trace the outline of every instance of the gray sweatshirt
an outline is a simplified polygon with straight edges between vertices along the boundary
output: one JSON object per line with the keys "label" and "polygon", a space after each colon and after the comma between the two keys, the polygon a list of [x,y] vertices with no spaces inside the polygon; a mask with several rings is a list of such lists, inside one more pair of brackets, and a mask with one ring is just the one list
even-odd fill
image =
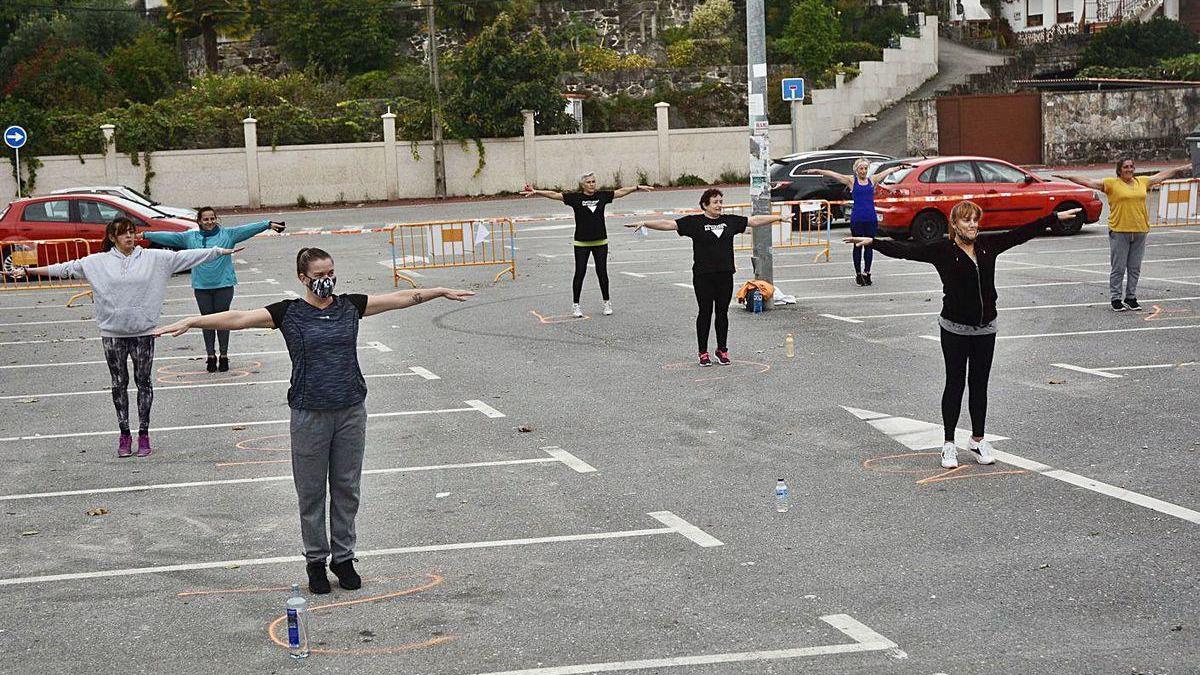
{"label": "gray sweatshirt", "polygon": [[161,314],[167,283],[171,276],[218,257],[222,254],[215,248],[174,251],[159,249],[144,249],[137,245],[127,257],[115,247],[106,252],[93,254],[80,259],[48,266],[48,275],[64,278],[70,277],[84,278],[92,285],[96,321],[103,337],[133,337],[151,334],[157,325]]}

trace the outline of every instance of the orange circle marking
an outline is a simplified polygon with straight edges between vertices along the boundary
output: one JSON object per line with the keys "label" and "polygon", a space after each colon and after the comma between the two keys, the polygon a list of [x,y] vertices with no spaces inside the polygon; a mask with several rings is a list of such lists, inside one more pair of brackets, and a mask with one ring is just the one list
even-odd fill
{"label": "orange circle marking", "polygon": [[962,464],[952,469],[944,469],[939,466],[926,468],[895,468],[881,465],[881,463],[917,457],[928,457],[931,462],[941,454],[937,452],[914,452],[870,458],[861,462],[863,468],[881,473],[919,475],[926,476],[915,481],[918,486],[944,481],[971,478],[983,478],[1010,475],[1024,474],[1029,472],[1022,469],[1009,470],[990,468],[985,465]]}
{"label": "orange circle marking", "polygon": [[[164,384],[203,384],[215,381],[219,382],[247,377],[262,368],[262,363],[258,361],[253,361],[247,366],[236,368],[232,368],[225,373],[208,373],[207,371],[179,370],[179,368],[187,368],[189,364],[161,366],[157,371],[159,375],[157,381]],[[204,379],[195,379],[195,376],[204,376]]]}
{"label": "orange circle marking", "polygon": [[253,444],[271,439],[287,439],[291,437],[287,434],[272,435],[249,438],[238,442],[235,447],[241,450],[254,450],[275,451],[290,452],[290,443],[285,447],[277,447],[265,445],[256,446],[252,447]]}
{"label": "orange circle marking", "polygon": [[530,310],[530,313],[537,317],[541,324],[547,324],[564,323],[591,319],[590,315],[585,315],[581,317],[576,317],[571,315],[544,316],[535,310]]}
{"label": "orange circle marking", "polygon": [[[766,373],[772,368],[771,364],[738,359],[732,361],[731,365],[725,366],[716,363],[700,372],[711,371],[713,373],[692,379],[699,383],[711,382],[734,377],[744,377]],[[696,362],[689,361],[664,364],[663,370],[669,372],[702,370]]]}

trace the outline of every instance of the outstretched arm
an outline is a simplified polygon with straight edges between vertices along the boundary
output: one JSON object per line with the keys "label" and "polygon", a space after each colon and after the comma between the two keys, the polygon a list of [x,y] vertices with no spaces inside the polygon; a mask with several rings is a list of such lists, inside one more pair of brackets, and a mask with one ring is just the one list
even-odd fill
{"label": "outstretched arm", "polygon": [[820,169],[808,169],[801,172],[802,173],[812,175],[819,175],[836,180],[846,186],[851,188],[853,179],[853,177],[828,170]]}
{"label": "outstretched arm", "polygon": [[250,310],[231,310],[205,315],[189,317],[164,327],[159,327],[153,333],[157,338],[167,334],[174,336],[182,335],[192,328],[223,330],[236,330],[256,328],[275,328],[274,322],[269,311],[264,308]]}
{"label": "outstretched arm", "polygon": [[145,239],[151,242],[162,246],[174,248],[187,248],[187,232],[146,231],[141,234]]}
{"label": "outstretched arm", "polygon": [[81,259],[78,259],[46,266],[16,267],[6,274],[15,279],[26,279],[37,276],[57,278],[86,278]]}
{"label": "outstretched arm", "polygon": [[239,226],[227,228],[234,244],[247,240],[268,229],[272,229],[276,232],[282,232],[285,228],[285,222],[269,221],[261,221]]}
{"label": "outstretched arm", "polygon": [[182,251],[161,251],[160,253],[170,256],[167,265],[172,274],[187,270],[197,265],[224,255],[230,255],[242,251],[244,247],[232,249],[212,247],[211,248],[180,250]]}
{"label": "outstretched arm", "polygon": [[643,228],[662,231],[675,231],[678,229],[675,221],[671,220],[650,220],[644,221],[626,223],[624,227],[638,229]]}
{"label": "outstretched arm", "polygon": [[1028,241],[1042,233],[1047,228],[1059,221],[1066,221],[1078,217],[1082,209],[1077,208],[1054,213],[1029,223],[1006,231],[982,234],[978,236],[979,241],[987,243],[996,254]]}
{"label": "outstretched arm", "polygon": [[1055,177],[1089,188],[1100,191],[1104,191],[1104,185],[1102,181],[1095,180],[1080,176],[1061,174],[1051,174]]}
{"label": "outstretched arm", "polygon": [[527,186],[520,194],[525,197],[535,195],[559,201],[563,201],[563,193],[555,191],[534,189],[534,188]]}
{"label": "outstretched arm", "polygon": [[614,191],[614,198],[620,198],[637,191],[653,191],[654,189],[652,186],[639,184],[631,187],[623,187],[619,188]]}
{"label": "outstretched arm", "polygon": [[893,240],[851,236],[843,238],[843,242],[859,247],[870,246],[879,252],[890,257],[932,263],[936,261],[936,243],[897,242]]}
{"label": "outstretched arm", "polygon": [[368,295],[364,316],[369,316],[383,312],[411,307],[435,298],[444,298],[461,302],[475,295],[475,292],[443,288],[433,288],[431,289],[421,289],[403,290],[380,295]]}
{"label": "outstretched arm", "polygon": [[1174,178],[1191,170],[1192,166],[1188,164],[1164,170],[1149,177],[1149,186],[1155,186],[1167,180]]}
{"label": "outstretched arm", "polygon": [[870,179],[873,184],[877,184],[881,182],[891,174],[902,169],[912,168],[912,165],[908,164],[899,164],[878,172],[870,176]]}
{"label": "outstretched arm", "polygon": [[763,215],[751,216],[747,219],[749,227],[758,227],[767,225],[782,221],[785,218],[780,214],[773,214],[769,215]]}

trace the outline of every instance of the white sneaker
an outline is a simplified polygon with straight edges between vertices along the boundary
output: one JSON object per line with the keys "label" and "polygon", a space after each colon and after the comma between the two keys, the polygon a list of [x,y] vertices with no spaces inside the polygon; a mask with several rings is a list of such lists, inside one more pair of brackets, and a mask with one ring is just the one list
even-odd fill
{"label": "white sneaker", "polygon": [[977,443],[974,439],[970,439],[968,443],[968,449],[972,452],[976,453],[976,463],[983,465],[990,465],[994,463],[996,459],[991,455],[992,448],[988,440],[983,440]]}
{"label": "white sneaker", "polygon": [[603,315],[613,315],[613,310],[612,306],[611,301],[604,301],[603,306]]}
{"label": "white sneaker", "polygon": [[957,455],[957,447],[954,442],[945,442],[942,449],[941,460],[941,466],[947,469],[958,468]]}
{"label": "white sneaker", "polygon": [[573,316],[576,318],[581,318],[584,316],[583,312],[579,303],[573,303],[572,307],[573,309]]}

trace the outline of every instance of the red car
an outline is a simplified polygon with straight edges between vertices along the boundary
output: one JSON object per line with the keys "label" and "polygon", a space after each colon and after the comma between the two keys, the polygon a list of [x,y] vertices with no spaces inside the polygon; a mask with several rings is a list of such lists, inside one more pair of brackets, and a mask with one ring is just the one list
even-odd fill
{"label": "red car", "polygon": [[[148,230],[179,232],[198,228],[194,221],[169,216],[152,208],[121,198],[107,195],[69,194],[29,198],[13,201],[0,214],[0,260],[5,271],[16,265],[46,265],[77,258],[100,251],[107,223],[117,216],[124,216],[133,221],[139,231]],[[50,240],[80,240],[87,242],[60,242],[32,245],[20,242],[42,242]],[[151,246],[149,242],[140,240],[141,246]]]}
{"label": "red car", "polygon": [[[1070,183],[1042,178],[1002,160],[984,157],[952,156],[887,162],[871,169],[887,168],[900,161],[914,166],[910,169],[902,169],[888,176],[877,188],[876,199],[881,233],[899,239],[911,238],[917,241],[930,241],[946,235],[949,212],[960,199],[968,198],[979,205],[984,213],[980,226],[981,230],[1005,229],[1028,223],[1056,211],[1083,208],[1081,217],[1052,226],[1051,231],[1058,236],[1078,233],[1084,224],[1098,222],[1104,205],[1095,191]],[[940,197],[959,198],[933,201],[885,202],[885,198]]]}

